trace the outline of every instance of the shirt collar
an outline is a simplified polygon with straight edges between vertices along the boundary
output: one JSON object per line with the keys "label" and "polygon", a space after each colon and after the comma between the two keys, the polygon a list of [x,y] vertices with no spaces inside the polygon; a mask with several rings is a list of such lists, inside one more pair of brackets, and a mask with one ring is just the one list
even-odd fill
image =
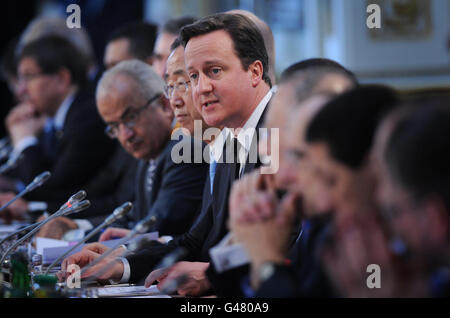
{"label": "shirt collar", "polygon": [[75,96],[75,92],[70,92],[66,97],[61,104],[53,118],[53,122],[54,126],[57,130],[61,130],[63,129],[66,117],[71,105],[72,105]]}
{"label": "shirt collar", "polygon": [[245,149],[247,154],[250,150],[251,146],[251,142],[255,133],[258,123],[263,113],[273,94],[272,90],[269,91],[260,102],[238,134],[237,138],[242,147]]}
{"label": "shirt collar", "polygon": [[[272,97],[273,93],[271,89],[264,97],[260,102],[251,115],[238,134],[237,138],[238,140],[245,150],[245,154],[250,151],[251,141],[254,135],[256,127],[268,103]],[[211,157],[214,161],[218,162],[222,155],[224,145],[227,139],[232,132],[226,127],[225,127],[216,138],[214,141],[209,144]]]}

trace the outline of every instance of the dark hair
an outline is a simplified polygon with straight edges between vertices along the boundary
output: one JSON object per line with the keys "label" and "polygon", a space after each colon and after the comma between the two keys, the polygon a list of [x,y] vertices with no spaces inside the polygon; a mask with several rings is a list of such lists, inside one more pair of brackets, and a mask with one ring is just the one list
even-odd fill
{"label": "dark hair", "polygon": [[124,38],[129,41],[129,51],[131,55],[140,60],[144,60],[152,56],[157,34],[157,25],[150,23],[142,22],[134,22],[128,23],[120,27],[113,32],[110,37],[108,42]]}
{"label": "dark hair", "polygon": [[71,75],[71,82],[81,86],[85,84],[87,80],[87,76],[88,64],[86,59],[80,51],[67,40],[58,36],[51,35],[43,37],[31,42],[24,47],[20,55],[19,61],[27,57],[35,59],[42,72],[46,74],[54,74],[63,68],[68,69]]}
{"label": "dark hair", "polygon": [[182,45],[181,41],[179,37],[177,37],[173,42],[171,45],[170,50],[171,52],[175,50]]}
{"label": "dark hair", "polygon": [[328,102],[317,114],[311,121],[307,129],[306,136],[307,143],[323,142],[328,146],[329,152],[333,159],[347,166],[352,169],[356,169],[362,166],[370,150],[375,132],[378,125],[386,114],[393,109],[397,101],[397,97],[395,91],[387,87],[379,85],[369,85],[356,88],[340,95]]}
{"label": "dark hair", "polygon": [[255,24],[248,18],[240,14],[236,14],[220,13],[203,18],[195,23],[187,26],[182,29],[180,35],[182,44],[185,48],[190,39],[194,37],[210,33],[219,30],[224,30],[229,34],[233,42],[235,51],[241,62],[242,66],[246,71],[253,62],[259,60],[263,66],[263,79],[270,87],[272,84],[268,72],[268,56],[263,37]]}
{"label": "dark hair", "polygon": [[288,81],[295,76],[300,72],[312,70],[317,70],[326,69],[330,72],[340,74],[346,77],[356,86],[358,85],[358,81],[354,73],[349,70],[340,64],[332,60],[324,58],[313,58],[311,59],[304,60],[290,66],[282,72],[280,82],[282,83]]}
{"label": "dark hair", "polygon": [[443,200],[446,207],[450,210],[450,106],[448,99],[438,98],[433,98],[406,112],[398,119],[388,140],[383,154],[390,174],[394,180],[407,190],[417,200],[423,199],[428,195],[436,194]]}
{"label": "dark hair", "polygon": [[16,38],[11,41],[8,44],[6,48],[3,52],[3,54],[1,58],[1,67],[0,71],[1,77],[7,81],[9,77],[16,77],[17,75],[17,63],[16,56],[15,52],[18,41],[18,38]]}
{"label": "dark hair", "polygon": [[162,29],[162,33],[167,33],[175,35],[179,35],[180,31],[183,27],[194,23],[197,19],[193,17],[187,16],[183,16],[183,17],[172,19],[168,21],[163,25]]}

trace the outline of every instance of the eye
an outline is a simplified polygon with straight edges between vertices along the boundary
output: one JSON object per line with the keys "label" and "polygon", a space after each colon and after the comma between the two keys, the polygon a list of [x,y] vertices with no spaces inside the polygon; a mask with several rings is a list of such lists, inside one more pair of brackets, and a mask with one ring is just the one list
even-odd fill
{"label": "eye", "polygon": [[189,77],[191,81],[196,82],[198,79],[198,74],[194,73],[190,73],[192,74],[189,74]]}
{"label": "eye", "polygon": [[220,74],[222,70],[220,69],[222,68],[215,67],[210,69],[210,73],[214,76],[216,76]]}
{"label": "eye", "polygon": [[123,120],[125,122],[133,122],[138,118],[138,114],[135,112],[131,112],[133,113],[129,113]]}

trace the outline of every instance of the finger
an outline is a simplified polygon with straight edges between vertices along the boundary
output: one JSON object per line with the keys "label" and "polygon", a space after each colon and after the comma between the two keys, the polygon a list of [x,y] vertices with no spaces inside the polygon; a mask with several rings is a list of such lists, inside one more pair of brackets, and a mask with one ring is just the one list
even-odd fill
{"label": "finger", "polygon": [[104,232],[103,232],[99,238],[99,242],[101,242],[109,240],[110,234],[110,230],[109,228]]}

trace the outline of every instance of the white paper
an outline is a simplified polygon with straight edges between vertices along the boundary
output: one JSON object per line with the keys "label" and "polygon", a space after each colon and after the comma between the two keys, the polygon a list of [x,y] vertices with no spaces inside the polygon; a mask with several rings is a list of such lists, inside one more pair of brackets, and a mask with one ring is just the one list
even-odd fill
{"label": "white paper", "polygon": [[36,250],[37,254],[43,255],[44,253],[44,249],[51,248],[60,247],[64,247],[69,246],[69,242],[60,240],[46,238],[38,237],[36,239]]}
{"label": "white paper", "polygon": [[166,294],[162,294],[159,290],[156,285],[153,285],[146,289],[144,286],[126,286],[116,287],[98,288],[97,293],[98,297],[135,297],[158,298],[170,298],[170,296]]}

